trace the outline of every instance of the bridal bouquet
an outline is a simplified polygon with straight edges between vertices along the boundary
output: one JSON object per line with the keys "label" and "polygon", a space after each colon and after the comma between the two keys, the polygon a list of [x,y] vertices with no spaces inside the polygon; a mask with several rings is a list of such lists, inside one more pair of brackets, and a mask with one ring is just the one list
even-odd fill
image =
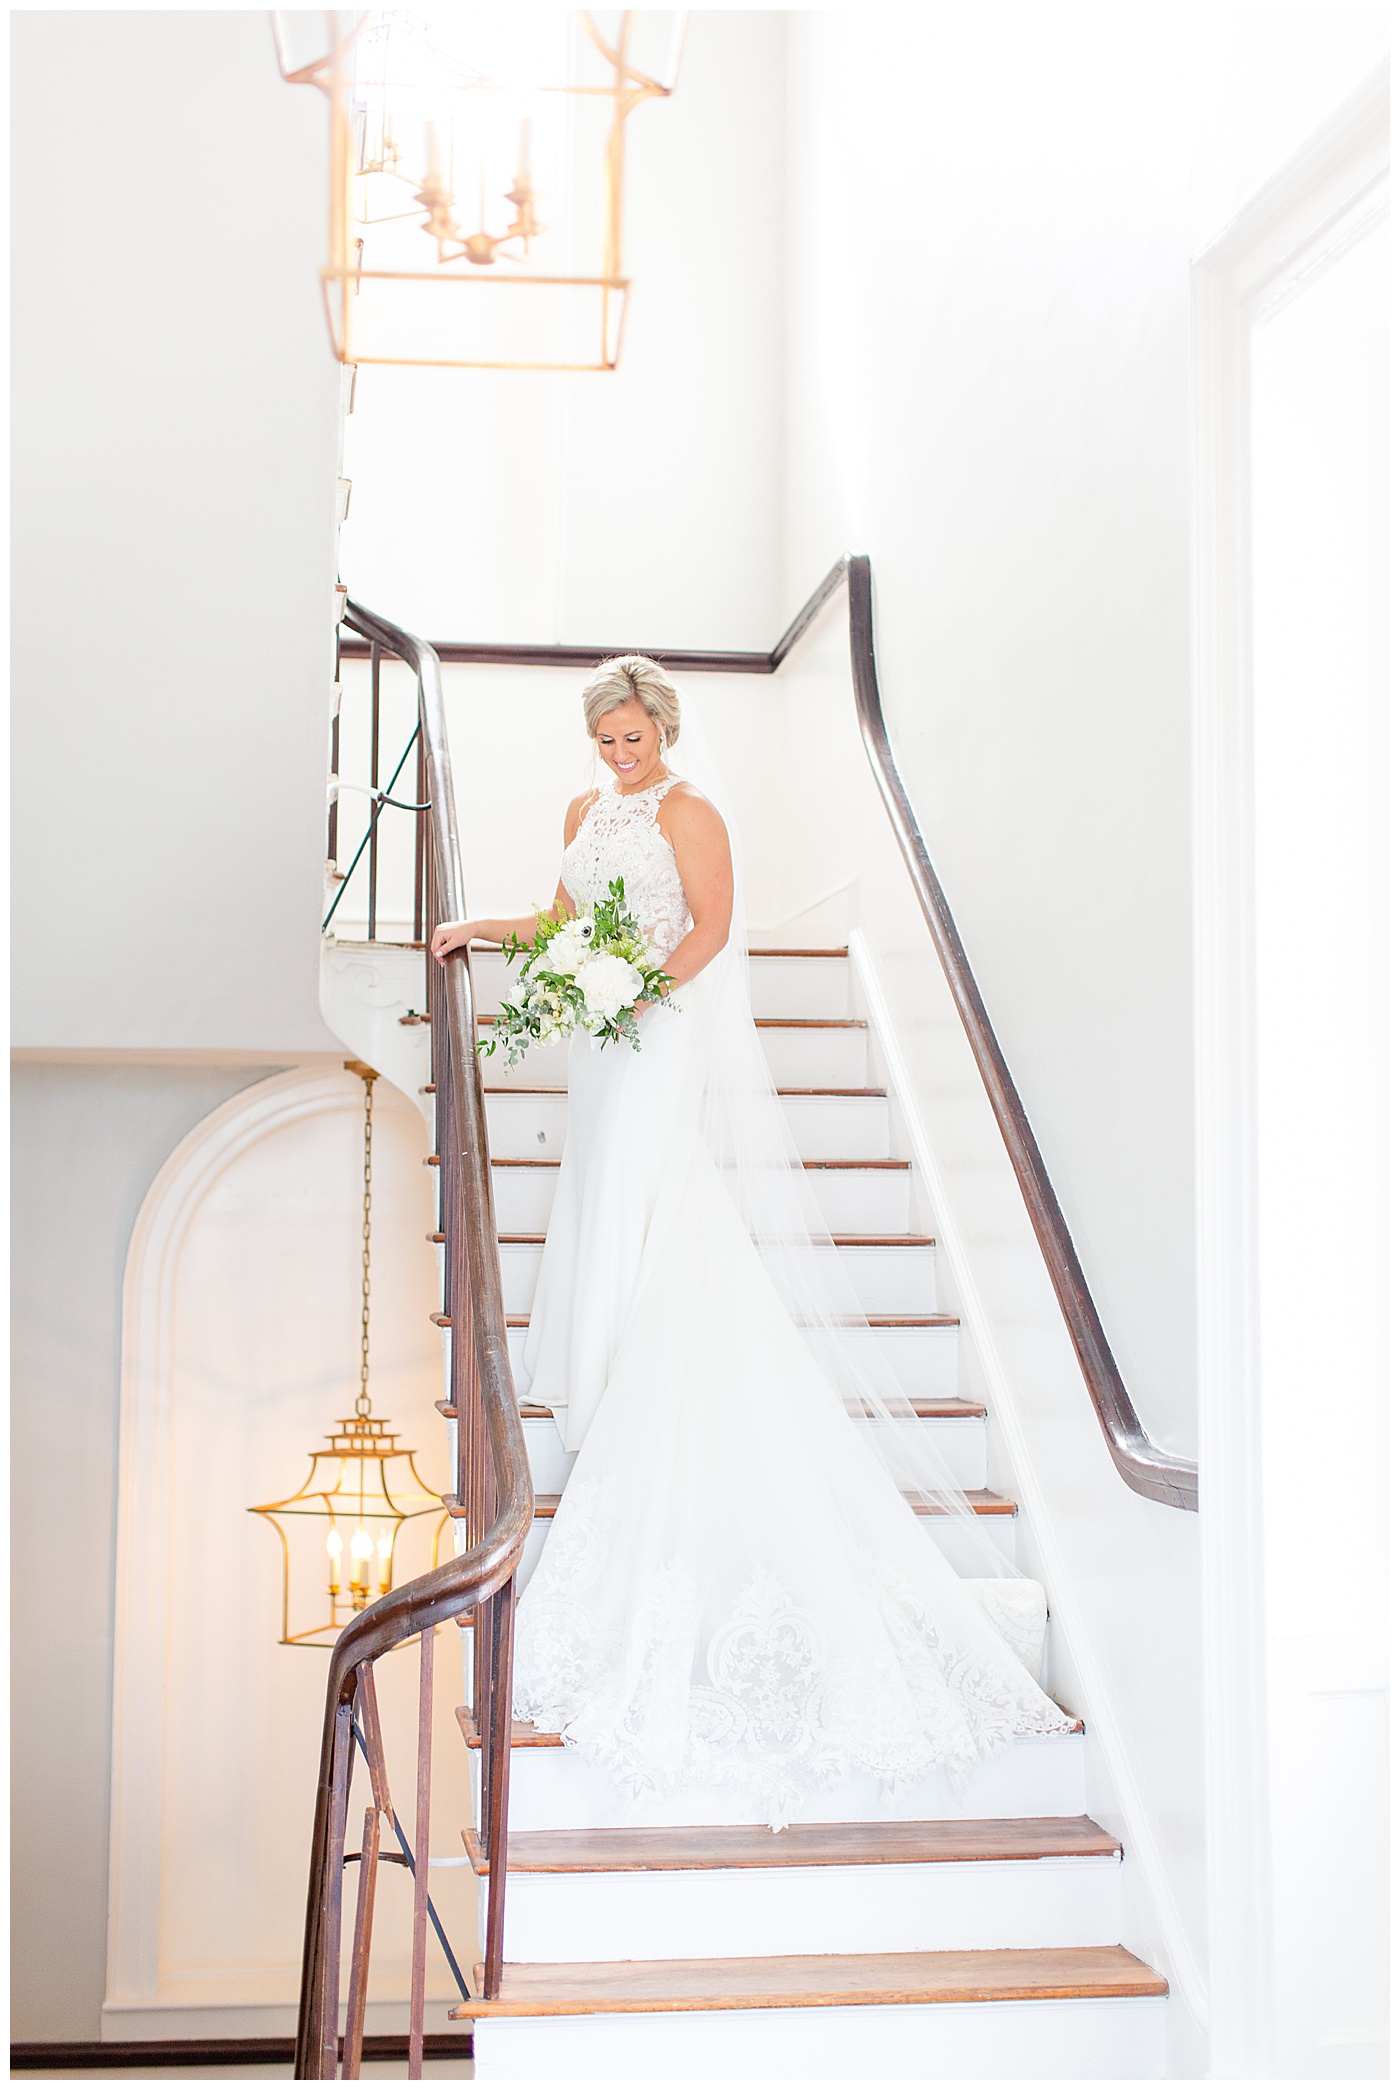
{"label": "bridal bouquet", "polygon": [[611,881],[608,900],[568,918],[541,913],[531,945],[510,937],[503,948],[508,959],[525,955],[518,985],[523,991],[517,1003],[504,1002],[490,1038],[477,1047],[486,1055],[503,1048],[507,1070],[517,1064],[532,1045],[558,1043],[580,1028],[602,1040],[624,1040],[641,1049],[634,1004],[641,998],[658,999],[672,985],[628,910],[623,879]]}

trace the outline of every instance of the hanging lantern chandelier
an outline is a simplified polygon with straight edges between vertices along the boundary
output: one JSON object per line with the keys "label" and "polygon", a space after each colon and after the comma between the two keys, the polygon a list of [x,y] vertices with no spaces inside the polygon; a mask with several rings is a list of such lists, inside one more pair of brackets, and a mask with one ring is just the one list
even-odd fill
{"label": "hanging lantern chandelier", "polygon": [[626,124],[638,105],[674,92],[685,15],[515,6],[496,3],[272,15],[282,77],[321,88],[331,102],[329,255],[322,276],[333,346],[341,362],[571,370],[616,368],[630,283],[623,262]]}
{"label": "hanging lantern chandelier", "polygon": [[[283,1570],[281,1645],[331,1646],[351,1617],[394,1586],[399,1534],[405,1523],[435,1513],[439,1520],[433,1541],[431,1565],[436,1565],[439,1539],[447,1517],[441,1497],[424,1487],[411,1449],[401,1449],[389,1422],[373,1415],[369,1384],[370,1345],[373,1093],[377,1072],[358,1060],[345,1063],[364,1083],[364,1117],[359,1388],[352,1415],[341,1418],[327,1436],[328,1449],[311,1452],[311,1472],[294,1496],[249,1508],[274,1526],[282,1542]],[[311,1548],[302,1543],[302,1519],[318,1520],[325,1530],[322,1544]],[[292,1613],[303,1605],[318,1622],[292,1628]]]}

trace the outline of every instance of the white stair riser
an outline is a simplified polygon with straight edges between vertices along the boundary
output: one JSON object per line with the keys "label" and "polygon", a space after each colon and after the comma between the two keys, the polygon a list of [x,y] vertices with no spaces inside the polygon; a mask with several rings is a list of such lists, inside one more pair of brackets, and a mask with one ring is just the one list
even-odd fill
{"label": "white stair riser", "polygon": [[[868,1314],[926,1314],[938,1311],[933,1248],[929,1247],[842,1247],[835,1250],[845,1284],[849,1286],[860,1309]],[[499,1252],[505,1310],[508,1315],[527,1314],[532,1310],[543,1245],[502,1243]]]}
{"label": "white stair riser", "polygon": [[[794,1027],[760,1030],[759,1037],[773,1079],[778,1086],[862,1086],[869,1080],[867,1034],[863,1028],[810,1030]],[[562,1043],[547,1047],[535,1046],[513,1068],[507,1069],[500,1050],[482,1055],[483,1078],[490,1083],[518,1087],[565,1085],[567,1081],[568,1046]],[[482,1026],[482,1039],[491,1038],[490,1026]]]}
{"label": "white stair riser", "polygon": [[[800,1156],[809,1160],[889,1158],[890,1133],[888,1105],[885,1097],[783,1097],[785,1115]],[[507,1090],[488,1094],[486,1100],[490,1148],[494,1158],[558,1159],[563,1149],[567,1103],[566,1095],[558,1092],[533,1093]]]}
{"label": "white stair riser", "polygon": [[[958,1327],[953,1326],[875,1329],[874,1337],[900,1388],[907,1394],[950,1400],[958,1397]],[[522,1386],[523,1356],[527,1330],[513,1327],[508,1333],[511,1360],[518,1386]]]}
{"label": "white stair riser", "polygon": [[1050,1858],[1035,1860],[760,1868],[694,1872],[511,1873],[506,1898],[506,1958],[519,1961],[608,1960],[1107,1945],[1121,1936],[1121,1867],[1117,1858]]}
{"label": "white stair riser", "polygon": [[523,1424],[534,1487],[536,1494],[561,1494],[578,1454],[566,1452],[557,1427],[550,1418],[527,1418]]}
{"label": "white stair riser", "polygon": [[[794,1818],[799,1821],[870,1821],[1071,1816],[1087,1812],[1083,1735],[1021,1737],[1003,1755],[979,1767],[960,1798],[943,1772],[936,1772],[892,1798],[887,1798],[874,1777],[853,1777],[806,1802]],[[754,1821],[755,1809],[742,1796],[713,1786],[653,1799],[634,1801],[607,1773],[567,1748],[529,1748],[512,1751],[510,1802],[511,1827],[520,1831],[638,1826],[696,1826]]]}
{"label": "white stair riser", "polygon": [[[932,1539],[958,1574],[964,1576],[982,1576],[989,1572],[980,1545],[970,1541],[955,1519],[933,1517],[926,1520],[926,1526]],[[1015,1566],[1016,1560],[1016,1516],[996,1516],[978,1518],[978,1531],[982,1539],[990,1541],[1000,1557]],[[551,1519],[536,1518],[526,1542],[517,1576],[518,1587],[522,1590],[527,1586],[542,1549]]]}
{"label": "white stair riser", "polygon": [[[842,1018],[850,1013],[848,964],[844,958],[750,959],[750,983],[754,1015],[758,1017]],[[477,952],[471,960],[480,1014],[498,1014],[510,975],[504,959],[497,954]]]}
{"label": "white stair riser", "polygon": [[1144,1998],[661,2013],[478,2020],[476,2025],[474,2074],[477,2080],[842,2080],[1124,2080],[1165,2078],[1165,1999]]}
{"label": "white stair riser", "polygon": [[[911,1230],[911,1172],[906,1169],[815,1169],[805,1171],[805,1181],[825,1225],[833,1233],[897,1233]],[[558,1178],[557,1167],[506,1166],[494,1167],[492,1177],[498,1227],[502,1233],[541,1232],[547,1228]]]}
{"label": "white stair riser", "polygon": [[[958,1486],[969,1489],[986,1486],[985,1420],[933,1417],[900,1426],[919,1433],[919,1442],[930,1445],[946,1464]],[[551,1418],[526,1417],[523,1426],[536,1494],[562,1494],[577,1455],[566,1452],[557,1428]],[[868,1427],[858,1421],[856,1428]]]}

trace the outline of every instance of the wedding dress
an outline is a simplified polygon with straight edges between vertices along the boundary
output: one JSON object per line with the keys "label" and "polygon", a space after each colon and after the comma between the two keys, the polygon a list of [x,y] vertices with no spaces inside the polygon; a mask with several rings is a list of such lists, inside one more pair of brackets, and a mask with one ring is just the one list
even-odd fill
{"label": "wedding dress", "polygon": [[[841,1282],[839,1260],[806,1192],[752,1023],[741,909],[726,952],[640,1019],[641,1051],[575,1034],[569,1049],[569,1124],[519,1386],[551,1411],[576,1462],[518,1611],[514,1707],[642,1796],[702,1785],[738,1789],[755,1817],[779,1828],[812,1796],[854,1774],[871,1773],[892,1792],[942,1766],[955,1784],[1021,1734],[1065,1730],[1073,1724],[1036,1683],[1045,1601],[1037,1583],[1013,1577],[982,1535]],[[597,902],[620,875],[630,909],[664,959],[692,926],[675,858],[656,820],[672,778],[630,795],[605,780],[563,856],[563,881],[578,907]],[[911,1503],[960,1520],[984,1572],[960,1579]]]}

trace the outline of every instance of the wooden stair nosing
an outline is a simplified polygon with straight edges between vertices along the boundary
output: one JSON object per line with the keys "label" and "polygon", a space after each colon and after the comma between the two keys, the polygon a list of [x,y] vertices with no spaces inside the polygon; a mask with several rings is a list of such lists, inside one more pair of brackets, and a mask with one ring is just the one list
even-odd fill
{"label": "wooden stair nosing", "polygon": [[[988,1411],[984,1404],[952,1398],[946,1399],[934,1396],[911,1395],[906,1398],[916,1420],[986,1421]],[[519,1411],[523,1421],[552,1419],[552,1410],[546,1406],[520,1400]],[[457,1414],[455,1403],[439,1399],[434,1404],[439,1413],[449,1420],[456,1420]],[[851,1410],[857,1420],[864,1419]]]}
{"label": "wooden stair nosing", "polygon": [[[1015,1517],[1018,1513],[1018,1505],[1013,1499],[1004,1497],[985,1489],[970,1489],[962,1491],[977,1517]],[[536,1520],[549,1520],[556,1515],[562,1497],[558,1494],[536,1493],[534,1500],[534,1516]],[[917,1500],[910,1503],[916,1515],[938,1517],[949,1514],[933,1503]],[[445,1494],[440,1498],[453,1519],[465,1514],[460,1500],[454,1494]]]}
{"label": "wooden stair nosing", "polygon": [[803,1955],[754,1958],[610,1962],[506,1963],[498,1999],[471,1998],[448,2013],[453,2019],[1015,2001],[1163,1997],[1169,1992],[1165,1978],[1121,1945],[966,1950],[916,1953]]}
{"label": "wooden stair nosing", "polygon": [[[920,1249],[936,1246],[936,1240],[932,1234],[898,1233],[846,1233],[831,1234],[832,1243],[835,1247]],[[547,1235],[542,1231],[497,1233],[498,1244],[514,1246],[543,1246]]]}
{"label": "wooden stair nosing", "polygon": [[508,1869],[513,1873],[569,1874],[687,1872],[907,1865],[1028,1862],[1049,1859],[1121,1860],[1122,1842],[1086,1815],[1062,1817],[991,1817],[913,1821],[796,1823],[776,1834],[767,1824],[514,1831],[508,1837]]}
{"label": "wooden stair nosing", "polygon": [[[540,1728],[530,1721],[515,1720],[512,1724],[511,1748],[552,1748],[561,1749],[565,1746],[562,1735]],[[480,1749],[481,1740],[470,1708],[464,1706],[456,1709],[456,1717],[467,1747],[471,1749]],[[1081,1735],[1084,1731],[1082,1719],[1076,1719],[1072,1728],[1065,1731]],[[1023,1738],[1032,1744],[1042,1737],[1031,1736]]]}
{"label": "wooden stair nosing", "polygon": [[[805,1171],[829,1171],[894,1170],[908,1172],[913,1166],[908,1158],[871,1157],[851,1160],[805,1160],[800,1164]],[[492,1157],[491,1166],[504,1169],[523,1168],[559,1168],[559,1157]],[[438,1241],[443,1238],[439,1233],[429,1237]]]}
{"label": "wooden stair nosing", "polygon": [[[750,958],[792,958],[845,959],[849,956],[849,946],[833,947],[749,947],[747,954]],[[473,956],[479,958],[499,951],[499,946],[473,949]]]}
{"label": "wooden stair nosing", "polygon": [[[788,1087],[776,1087],[776,1094],[780,1097],[886,1098],[888,1092],[883,1086],[848,1086]],[[489,1095],[526,1096],[525,1095],[567,1097],[567,1087],[559,1084],[531,1086],[523,1085],[483,1085],[483,1093]]]}
{"label": "wooden stair nosing", "polygon": [[[862,1322],[852,1322],[846,1325],[857,1326],[866,1325],[874,1329],[913,1328],[955,1328],[959,1326],[959,1316],[947,1314],[927,1314],[923,1315],[870,1315]],[[505,1316],[507,1328],[529,1328],[530,1315],[526,1314]],[[431,1319],[436,1326],[451,1327],[451,1316],[431,1315]]]}
{"label": "wooden stair nosing", "polygon": [[[764,1030],[783,1029],[787,1030],[814,1031],[856,1029],[868,1030],[868,1020],[859,1018],[808,1018],[781,1016],[777,1017],[756,1017],[752,1018],[755,1029]],[[483,1013],[477,1017],[478,1026],[495,1026],[501,1019],[496,1013]],[[422,1092],[431,1092],[425,1088]]]}

